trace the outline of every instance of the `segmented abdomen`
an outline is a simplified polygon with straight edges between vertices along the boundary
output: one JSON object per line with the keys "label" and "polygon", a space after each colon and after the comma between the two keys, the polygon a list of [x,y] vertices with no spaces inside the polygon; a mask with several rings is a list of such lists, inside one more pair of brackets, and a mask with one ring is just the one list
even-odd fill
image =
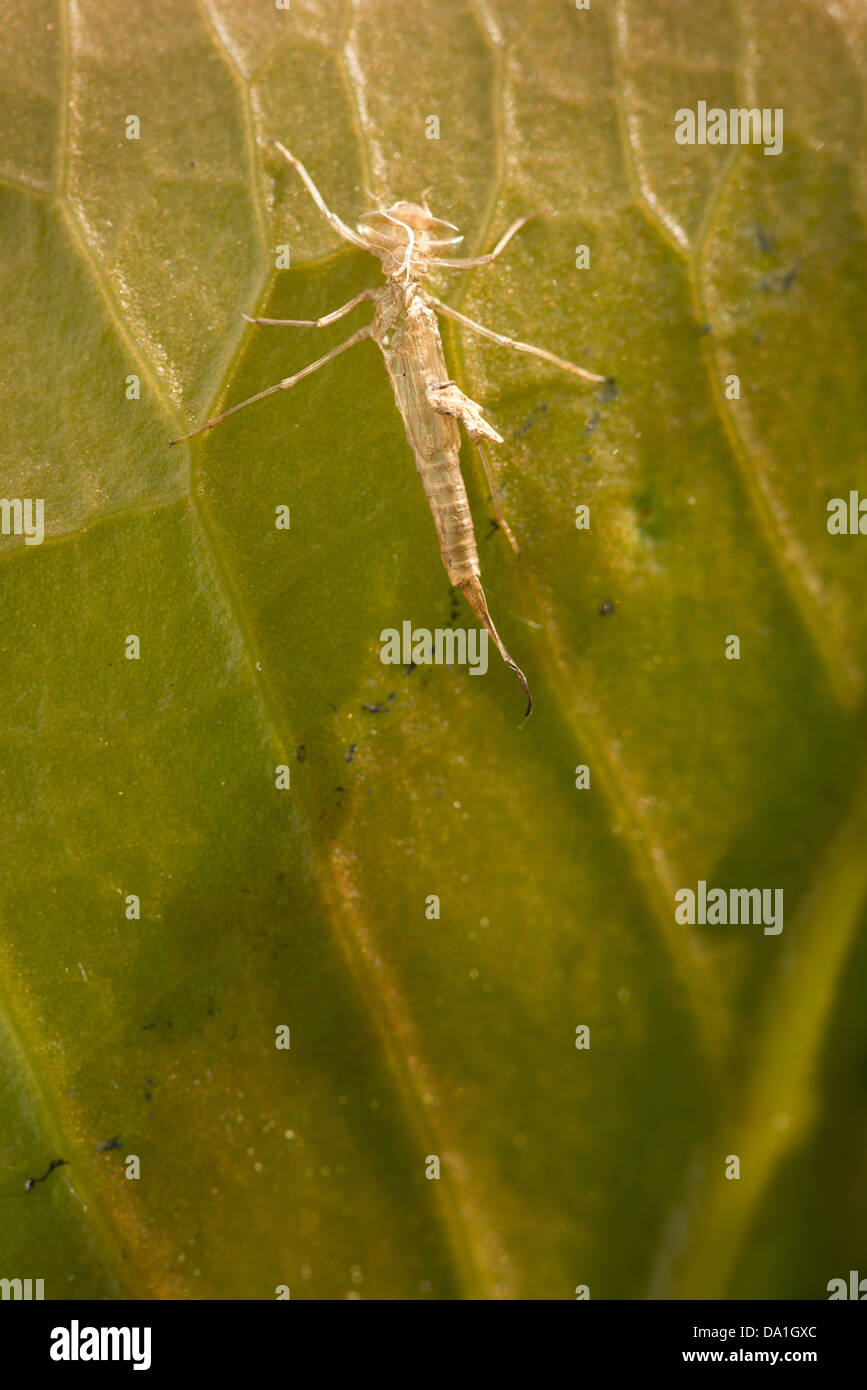
{"label": "segmented abdomen", "polygon": [[440,385],[449,379],[436,317],[432,310],[416,300],[392,330],[389,344],[382,347],[397,404],[434,519],[444,564],[451,583],[457,585],[480,573],[472,520],[459,462],[460,437],[457,420],[433,410],[427,398],[427,384]]}

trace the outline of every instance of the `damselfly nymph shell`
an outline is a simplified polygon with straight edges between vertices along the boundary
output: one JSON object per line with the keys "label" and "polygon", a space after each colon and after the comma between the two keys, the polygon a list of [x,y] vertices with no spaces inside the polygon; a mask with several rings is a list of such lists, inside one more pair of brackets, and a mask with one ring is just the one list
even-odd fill
{"label": "damselfly nymph shell", "polygon": [[488,254],[460,259],[447,254],[464,240],[456,226],[432,215],[423,192],[420,203],[401,201],[360,217],[355,231],[329,208],[302,162],[276,140],[273,144],[296,170],[322,215],[344,240],[379,257],[386,284],[364,289],[337,309],[314,320],[251,318],[249,322],[269,326],[326,327],[367,301],[375,304],[374,318],[309,365],[228,408],[172,443],[180,443],[216,426],[236,412],[279,391],[287,390],[361,341],[373,339],[380,348],[436,527],[442,560],[451,584],[462,592],[509,668],[516,674],[527,697],[526,715],[533,707],[527,680],[504,646],[491,617],[481,583],[478,551],[459,458],[461,440],[458,426],[461,422],[481,457],[490,488],[495,517],[517,555],[518,546],[500,508],[485,441],[503,443],[502,437],[486,419],[481,407],[461,390],[448,371],[436,315],[441,314],[497,344],[547,360],[561,369],[600,384],[606,379],[542,349],[489,329],[437,299],[420,282],[431,268],[470,269],[492,263],[531,217],[526,215],[515,220]]}

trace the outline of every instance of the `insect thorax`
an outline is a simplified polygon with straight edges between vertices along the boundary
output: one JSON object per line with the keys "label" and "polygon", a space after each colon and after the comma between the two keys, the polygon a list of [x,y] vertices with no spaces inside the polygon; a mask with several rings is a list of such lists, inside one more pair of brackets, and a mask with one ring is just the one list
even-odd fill
{"label": "insect thorax", "polygon": [[450,254],[463,239],[456,227],[432,215],[426,206],[407,202],[397,202],[389,207],[364,215],[358,222],[358,230],[368,244],[372,252],[380,258],[384,275],[390,278],[403,277],[406,281],[423,276],[438,257]]}

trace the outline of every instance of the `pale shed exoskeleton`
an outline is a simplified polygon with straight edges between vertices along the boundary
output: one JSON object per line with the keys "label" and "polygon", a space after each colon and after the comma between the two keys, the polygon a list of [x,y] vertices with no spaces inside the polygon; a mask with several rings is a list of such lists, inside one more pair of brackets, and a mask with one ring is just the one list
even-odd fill
{"label": "pale shed exoskeleton", "polygon": [[256,318],[247,321],[261,325],[322,327],[337,321],[365,300],[374,303],[374,319],[332,350],[297,373],[235,405],[173,443],[180,443],[216,425],[239,409],[293,385],[357,343],[372,338],[381,349],[405,430],[430,505],[444,564],[451,584],[461,590],[508,666],[515,672],[528,698],[527,716],[533,704],[526,678],[504,646],[490,616],[480,580],[480,567],[472,520],[459,462],[459,420],[481,453],[498,524],[518,554],[516,541],[499,507],[495,480],[484,441],[503,443],[501,435],[485,420],[481,409],[448,376],[437,318],[438,312],[499,345],[532,354],[590,382],[603,383],[607,380],[546,351],[492,331],[444,304],[425,289],[420,281],[430,270],[474,268],[491,264],[529,218],[525,216],[512,223],[489,254],[455,260],[448,253],[464,239],[454,226],[432,215],[424,198],[421,205],[404,201],[361,217],[354,231],[329,209],[304,165],[277,141],[272,142],[297,171],[321,213],[344,240],[379,257],[386,283],[361,292],[345,305],[317,320],[305,321]]}

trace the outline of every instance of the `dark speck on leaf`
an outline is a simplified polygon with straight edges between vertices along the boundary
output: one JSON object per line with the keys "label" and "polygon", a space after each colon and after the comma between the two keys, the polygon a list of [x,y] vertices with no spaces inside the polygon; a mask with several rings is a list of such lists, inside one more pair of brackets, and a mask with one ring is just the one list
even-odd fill
{"label": "dark speck on leaf", "polygon": [[787,270],[777,270],[766,276],[762,277],[758,284],[758,289],[763,292],[777,292],[790,290],[797,277],[799,270],[799,262],[797,262]]}
{"label": "dark speck on leaf", "polygon": [[771,235],[765,232],[760,226],[756,226],[755,231],[757,244],[759,248],[763,253],[767,254],[773,251],[776,245],[776,239]]}
{"label": "dark speck on leaf", "polygon": [[414,670],[418,668],[418,663],[411,662],[411,663],[403,668],[406,675],[410,674]]}
{"label": "dark speck on leaf", "polygon": [[513,434],[513,438],[519,438],[532,428],[537,419],[547,411],[547,404],[543,404],[531,412],[524,424],[517,428]]}
{"label": "dark speck on leaf", "polygon": [[365,703],[361,706],[365,711],[374,714],[383,712],[387,712],[387,705],[379,704],[369,704]]}
{"label": "dark speck on leaf", "polygon": [[615,610],[615,606],[613,602],[609,601],[604,601],[600,607],[599,611],[600,615],[605,616],[612,614]]}
{"label": "dark speck on leaf", "polygon": [[25,1181],[25,1191],[30,1192],[36,1184],[45,1181],[48,1176],[57,1168],[66,1164],[66,1160],[59,1158],[51,1161],[45,1173],[36,1178],[30,1178]]}
{"label": "dark speck on leaf", "polygon": [[345,756],[345,761],[350,765],[354,759],[354,755],[357,750],[358,746],[357,744],[351,744]]}
{"label": "dark speck on leaf", "polygon": [[296,750],[296,757],[298,761],[303,763],[306,759],[307,754],[305,745],[301,743]]}
{"label": "dark speck on leaf", "polygon": [[96,1146],[97,1152],[104,1152],[121,1148],[121,1142],[118,1137],[114,1137],[111,1139],[101,1143]]}
{"label": "dark speck on leaf", "polygon": [[610,377],[604,382],[596,394],[596,398],[599,404],[605,404],[618,397],[619,393],[615,377]]}

